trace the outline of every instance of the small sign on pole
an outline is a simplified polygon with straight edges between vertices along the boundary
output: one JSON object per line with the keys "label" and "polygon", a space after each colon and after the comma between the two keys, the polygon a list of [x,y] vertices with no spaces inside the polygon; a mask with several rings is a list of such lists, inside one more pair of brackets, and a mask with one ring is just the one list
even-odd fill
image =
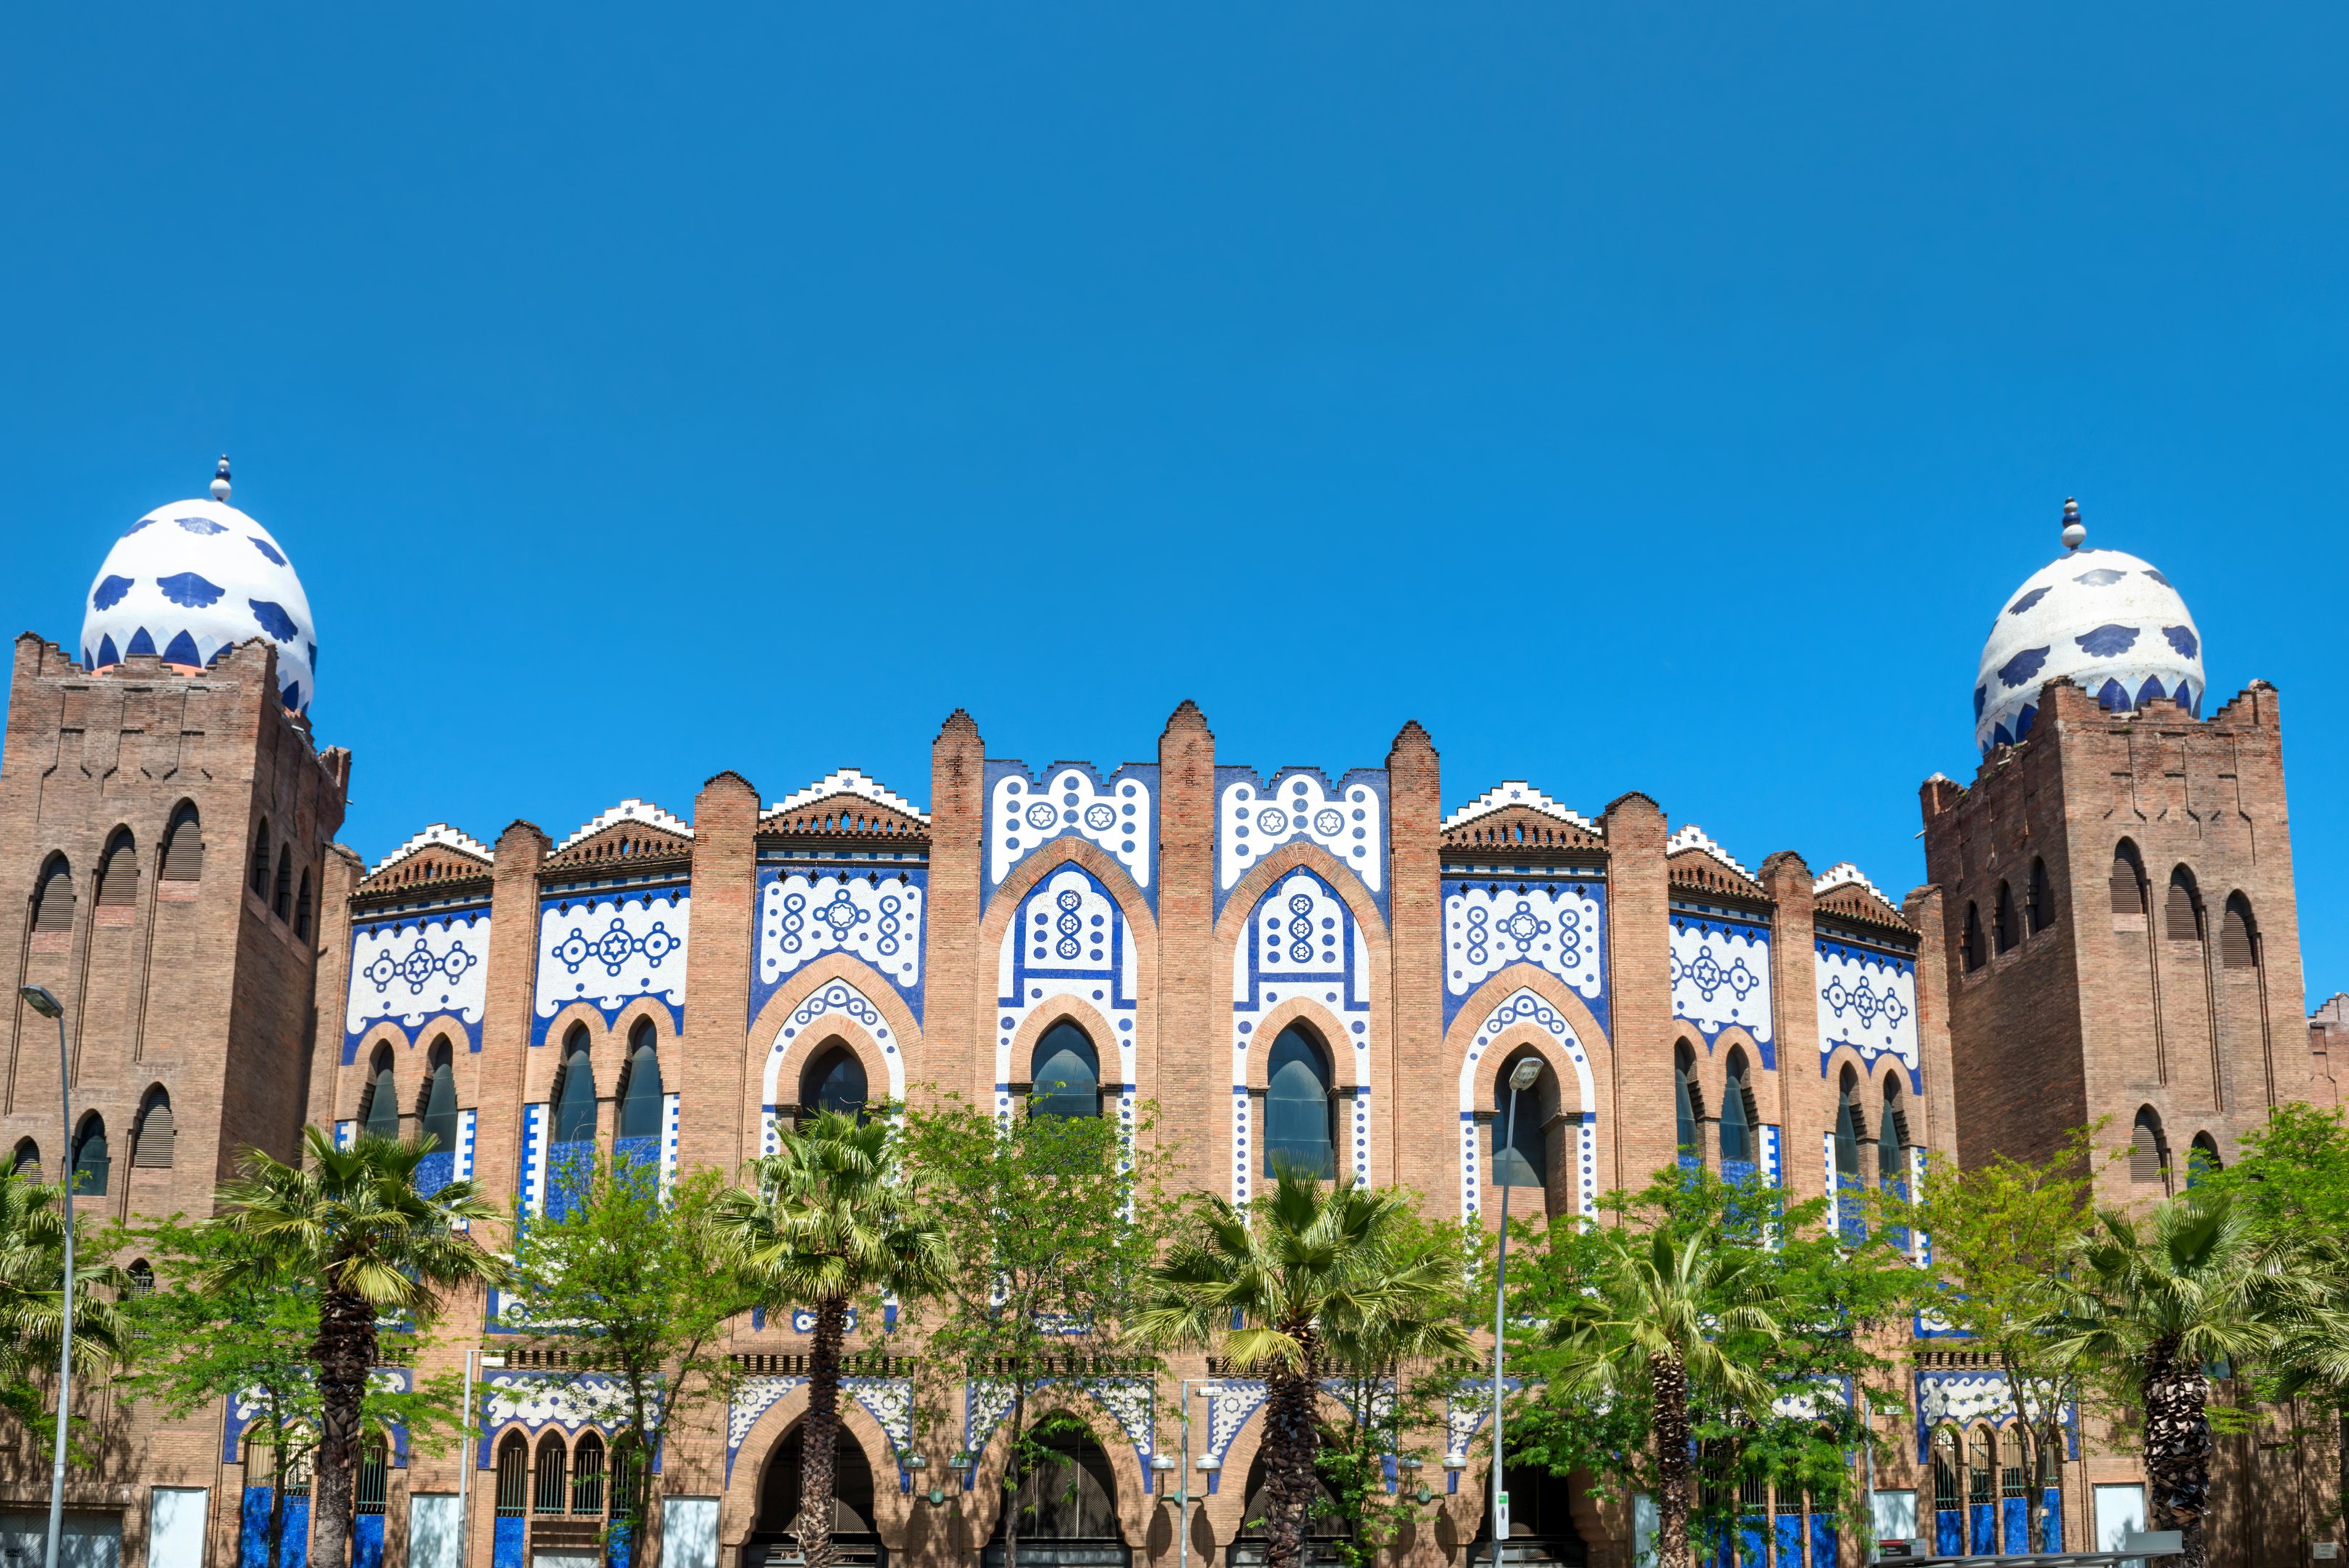
{"label": "small sign on pole", "polygon": [[1496,1538],[1506,1541],[1511,1533],[1509,1504],[1509,1494],[1506,1490],[1498,1492],[1495,1525]]}

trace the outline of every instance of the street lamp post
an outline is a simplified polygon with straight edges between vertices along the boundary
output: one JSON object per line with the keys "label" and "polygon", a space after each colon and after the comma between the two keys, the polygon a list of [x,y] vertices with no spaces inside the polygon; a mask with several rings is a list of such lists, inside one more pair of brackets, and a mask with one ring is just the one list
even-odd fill
{"label": "street lamp post", "polygon": [[[1509,1183],[1501,1182],[1501,1232],[1496,1274],[1494,1359],[1491,1393],[1494,1429],[1494,1454],[1490,1500],[1493,1526],[1492,1568],[1501,1568],[1503,1543],[1507,1528],[1504,1483],[1503,1397],[1506,1283]],[[1538,1082],[1544,1067],[1540,1057],[1529,1056],[1518,1061],[1508,1080],[1510,1097],[1501,1149],[1514,1152],[1514,1126],[1520,1095]],[[1495,1176],[1505,1176],[1496,1150],[1493,1162]]]}
{"label": "street lamp post", "polygon": [[74,1305],[76,1217],[73,1199],[76,1183],[68,1069],[63,1005],[45,987],[28,985],[19,988],[22,1000],[38,1013],[57,1022],[65,1163],[63,1269],[59,1377],[45,1568],[58,1568],[60,1557],[63,1493],[67,1460]]}

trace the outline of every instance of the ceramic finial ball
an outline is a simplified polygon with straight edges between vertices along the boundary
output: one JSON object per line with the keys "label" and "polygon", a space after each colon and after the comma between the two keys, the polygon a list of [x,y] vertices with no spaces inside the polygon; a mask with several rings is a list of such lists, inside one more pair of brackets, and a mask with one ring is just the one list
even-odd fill
{"label": "ceramic finial ball", "polygon": [[223,453],[218,463],[215,476],[211,482],[210,490],[215,501],[224,504],[229,500],[231,493],[231,471],[229,458]]}
{"label": "ceramic finial ball", "polygon": [[2087,532],[2080,519],[2076,499],[2067,498],[2064,506],[2064,526],[2061,540],[2067,550],[2077,550],[2085,541]]}

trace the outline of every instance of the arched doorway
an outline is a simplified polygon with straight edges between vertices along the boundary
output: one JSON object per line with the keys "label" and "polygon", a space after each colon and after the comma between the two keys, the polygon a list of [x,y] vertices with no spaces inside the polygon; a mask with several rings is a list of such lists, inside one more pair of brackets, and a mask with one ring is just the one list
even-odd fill
{"label": "arched doorway", "polygon": [[[741,1556],[741,1568],[777,1568],[802,1561],[797,1542],[788,1532],[802,1505],[804,1423],[794,1427],[770,1458],[761,1478],[757,1512]],[[835,1447],[833,1542],[837,1563],[885,1565],[886,1552],[874,1528],[874,1482],[871,1468],[862,1448],[843,1425]]]}
{"label": "arched doorway", "polygon": [[1130,1568],[1133,1552],[1124,1540],[1118,1515],[1116,1479],[1105,1452],[1089,1432],[1064,1429],[1045,1434],[1038,1439],[1049,1453],[1029,1469],[1016,1495],[999,1516],[994,1534],[981,1553],[981,1568],[1000,1568],[1006,1558],[1005,1527],[1016,1511],[1018,1568]]}
{"label": "arched doorway", "polygon": [[[1541,1467],[1506,1465],[1504,1477],[1509,1501],[1509,1531],[1501,1553],[1504,1568],[1587,1568],[1589,1553],[1571,1514],[1571,1488],[1568,1479]],[[1465,1554],[1469,1568],[1492,1563],[1492,1511],[1489,1491],[1475,1541]]]}
{"label": "arched doorway", "polygon": [[[1268,1535],[1263,1524],[1268,1505],[1267,1457],[1261,1446],[1247,1472],[1242,1528],[1226,1551],[1227,1568],[1262,1568],[1266,1561]],[[1324,1479],[1317,1473],[1307,1522],[1305,1563],[1327,1568],[1343,1562],[1337,1544],[1350,1532],[1337,1511],[1338,1499]]]}

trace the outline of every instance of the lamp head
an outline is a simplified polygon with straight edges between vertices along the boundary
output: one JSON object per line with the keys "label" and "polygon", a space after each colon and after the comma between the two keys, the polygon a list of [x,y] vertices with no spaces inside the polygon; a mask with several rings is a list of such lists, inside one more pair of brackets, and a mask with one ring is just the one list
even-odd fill
{"label": "lamp head", "polygon": [[63,1004],[46,987],[35,985],[27,985],[20,987],[20,997],[41,1016],[54,1019],[61,1016],[64,1011]]}
{"label": "lamp head", "polygon": [[1520,1060],[1513,1070],[1510,1080],[1511,1088],[1520,1091],[1531,1088],[1539,1079],[1543,1071],[1543,1063],[1537,1057],[1527,1057]]}

